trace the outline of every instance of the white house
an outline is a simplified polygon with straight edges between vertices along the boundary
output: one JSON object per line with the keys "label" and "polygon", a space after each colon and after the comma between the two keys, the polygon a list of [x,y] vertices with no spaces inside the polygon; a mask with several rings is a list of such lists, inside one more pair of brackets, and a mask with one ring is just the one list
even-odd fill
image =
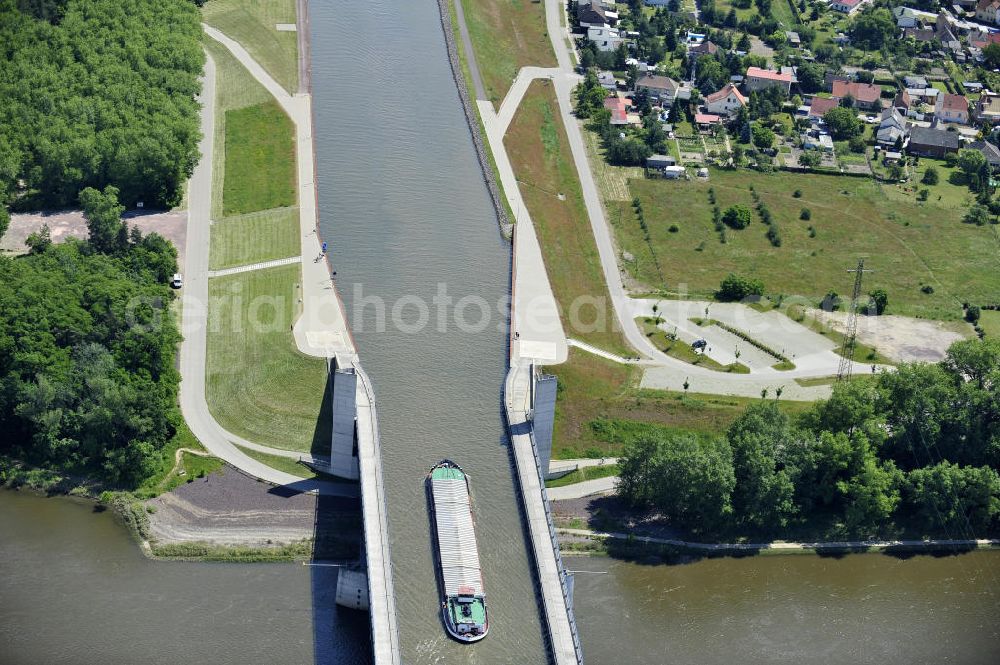
{"label": "white house", "polygon": [[834,10],[849,15],[853,14],[870,0],[831,0],[830,7]]}
{"label": "white house", "polygon": [[592,26],[587,29],[587,38],[594,43],[600,51],[615,51],[625,40],[621,35],[618,29],[605,26]]}
{"label": "white house", "polygon": [[730,115],[736,112],[747,104],[746,99],[731,82],[717,92],[710,94],[705,97],[705,107],[708,113],[719,115]]}

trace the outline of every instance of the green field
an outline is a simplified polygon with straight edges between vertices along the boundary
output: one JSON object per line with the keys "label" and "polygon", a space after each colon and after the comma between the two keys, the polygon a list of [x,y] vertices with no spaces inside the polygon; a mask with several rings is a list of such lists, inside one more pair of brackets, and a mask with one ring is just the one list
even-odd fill
{"label": "green field", "polygon": [[[825,175],[712,170],[710,182],[676,182],[630,179],[631,195],[640,197],[649,227],[651,244],[660,264],[671,266],[661,282],[638,224],[620,224],[615,229],[621,247],[638,258],[627,266],[635,278],[653,291],[683,292],[708,297],[726,274],[733,272],[763,279],[767,293],[803,296],[817,303],[827,291],[850,294],[853,278],[846,270],[855,266],[859,257],[867,257],[866,267],[876,271],[865,277],[864,289],[885,288],[889,296],[889,313],[948,320],[960,318],[962,301],[983,302],[1000,293],[1000,245],[995,228],[970,226],[961,222],[964,210],[955,204],[968,190],[947,182],[945,173],[926,204],[917,203],[915,192],[892,186],[881,187],[867,179]],[[708,189],[713,187],[721,210],[737,203],[754,206],[749,187],[753,186],[768,206],[780,230],[782,247],[772,247],[757,213],[749,227],[739,231],[727,229],[727,242],[723,245],[713,227]],[[631,214],[630,203],[608,201],[610,216]],[[811,221],[799,221],[799,211],[805,206],[813,211]],[[934,293],[923,293],[921,286],[930,285]],[[675,234],[667,230],[674,223],[680,228]],[[801,190],[801,198],[793,197],[794,190]]]}
{"label": "green field", "polygon": [[[464,14],[487,96],[496,106],[503,99],[521,67],[528,66],[552,67],[556,65],[545,23],[545,3],[522,0],[462,0]],[[456,41],[461,42],[460,37],[456,33]],[[475,94],[471,87],[470,94]]]}
{"label": "green field", "polygon": [[207,400],[212,414],[225,429],[254,442],[272,447],[306,452],[329,441],[330,419],[325,395],[327,369],[324,361],[300,354],[289,331],[297,312],[296,284],[300,278],[300,266],[290,265],[212,279],[209,283],[210,311],[206,379]]}
{"label": "green field", "polygon": [[[275,26],[279,23],[296,23],[296,0],[210,0],[201,8],[204,22],[218,29],[229,37],[239,42],[270,75],[289,92],[296,93],[298,85],[298,49],[296,32],[279,32]],[[209,37],[205,41],[214,41]]]}
{"label": "green field", "polygon": [[213,39],[206,38],[204,42],[205,49],[216,65],[215,136],[213,149],[212,186],[212,217],[217,220],[223,216],[223,184],[225,169],[225,149],[226,119],[227,111],[240,109],[272,101],[274,99],[225,48]]}
{"label": "green field", "polygon": [[979,324],[983,329],[987,337],[994,339],[1000,338],[1000,311],[992,310],[982,310],[980,317]]}
{"label": "green field", "polygon": [[[639,368],[615,363],[573,348],[567,363],[546,368],[559,379],[553,447],[553,457],[564,459],[617,456],[627,436],[621,434],[624,430],[632,431],[652,425],[664,427],[675,432],[702,435],[717,435],[723,433],[748,404],[758,398],[748,398],[640,389],[638,385]],[[779,405],[789,414],[800,413],[811,405],[807,402],[780,400]],[[620,421],[617,435],[610,436],[598,425],[608,420]]]}
{"label": "green field", "polygon": [[223,211],[224,215],[243,214],[294,205],[296,201],[296,183],[294,141],[294,125],[275,100],[261,104],[225,112],[225,168],[223,192]]}
{"label": "green field", "polygon": [[[595,241],[590,226],[566,133],[559,119],[558,109],[551,83],[547,81],[535,81],[530,86],[512,122],[505,139],[505,144],[525,201],[536,228],[548,275],[556,298],[562,310],[566,334],[613,352],[628,355],[632,353],[613,324],[616,320],[601,270]],[[596,303],[596,308],[589,305],[578,308],[581,326],[573,326],[568,316],[578,298]],[[593,325],[588,325],[601,320],[605,323]]]}
{"label": "green field", "polygon": [[296,256],[301,253],[301,242],[299,236],[299,212],[297,207],[270,210],[225,218],[213,223],[211,230],[210,266],[213,270]]}

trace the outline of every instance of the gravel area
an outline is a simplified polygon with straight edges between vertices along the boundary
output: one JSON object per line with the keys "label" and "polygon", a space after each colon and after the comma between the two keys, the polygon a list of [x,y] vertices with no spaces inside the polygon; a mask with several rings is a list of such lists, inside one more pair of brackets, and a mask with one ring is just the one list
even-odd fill
{"label": "gravel area", "polygon": [[[56,212],[40,212],[12,214],[9,228],[0,241],[0,252],[19,254],[29,251],[24,240],[47,224],[53,241],[59,243],[70,237],[85,239],[89,233],[81,210],[68,210]],[[126,212],[123,216],[129,226],[138,228],[144,235],[155,231],[172,242],[178,250],[178,264],[183,267],[186,235],[187,212],[183,210],[148,212],[134,211]]]}
{"label": "gravel area", "polygon": [[[970,337],[972,328],[960,322],[942,322],[892,315],[858,317],[857,337],[860,342],[876,348],[883,355],[900,362],[937,362],[943,359],[948,348],[953,342]],[[827,312],[820,310],[809,310],[808,314],[839,331],[845,332],[847,312]],[[968,330],[964,335],[962,329]]]}
{"label": "gravel area", "polygon": [[[152,538],[161,543],[205,542],[223,545],[278,545],[313,537],[360,537],[360,504],[355,500],[336,497],[323,497],[284,490],[248,477],[227,465],[220,472],[196,479],[147,502],[155,511],[150,516]],[[355,534],[349,533],[354,525],[358,525]]]}

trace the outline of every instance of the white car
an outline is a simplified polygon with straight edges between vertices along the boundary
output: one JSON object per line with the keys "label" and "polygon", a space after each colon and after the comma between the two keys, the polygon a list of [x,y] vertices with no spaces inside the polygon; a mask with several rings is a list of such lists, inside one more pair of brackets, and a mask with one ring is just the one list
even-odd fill
{"label": "white car", "polygon": [[180,289],[183,284],[182,275],[179,273],[175,273],[170,283],[170,286],[175,289]]}

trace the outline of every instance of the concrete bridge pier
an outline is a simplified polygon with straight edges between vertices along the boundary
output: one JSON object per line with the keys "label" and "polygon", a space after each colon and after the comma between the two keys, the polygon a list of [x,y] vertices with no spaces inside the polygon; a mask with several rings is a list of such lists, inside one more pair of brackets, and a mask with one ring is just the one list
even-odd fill
{"label": "concrete bridge pier", "polygon": [[353,366],[335,356],[331,360],[329,382],[332,405],[332,436],[330,460],[331,465],[330,472],[339,477],[358,481],[360,477],[358,442],[358,376]]}

